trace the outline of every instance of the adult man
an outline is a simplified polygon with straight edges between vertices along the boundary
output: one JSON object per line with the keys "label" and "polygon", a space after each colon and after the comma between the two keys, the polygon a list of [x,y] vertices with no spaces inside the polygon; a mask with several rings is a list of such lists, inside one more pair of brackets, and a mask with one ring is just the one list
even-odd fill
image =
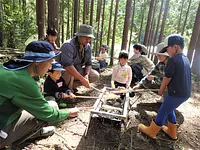
{"label": "adult man", "polygon": [[91,69],[92,62],[91,58],[92,54],[92,50],[90,44],[89,44],[94,37],[93,33],[92,29],[93,30],[91,26],[85,24],[81,24],[79,30],[73,38],[62,45],[61,49],[62,53],[59,61],[63,66],[66,70],[62,77],[63,77],[67,86],[72,90],[76,88],[78,86],[82,85],[88,88],[90,88],[90,82],[94,82],[98,80],[99,78],[99,73],[95,70]]}
{"label": "adult man", "polygon": [[[51,66],[51,62],[53,61],[54,57],[60,53],[55,54],[53,46],[47,42],[41,41],[34,41],[27,45],[25,55],[21,58],[15,61],[12,60],[7,62],[0,66],[0,80],[1,84],[0,89],[0,129],[1,133],[0,138],[0,150],[6,146],[17,145],[25,140],[30,137],[41,131],[40,129],[45,126],[50,122],[58,122],[63,120],[69,117],[75,117],[78,111],[77,109],[63,110],[57,110],[58,108],[56,102],[47,102],[41,92],[36,82],[33,78],[35,76],[43,77]],[[50,106],[51,103],[54,107]]]}

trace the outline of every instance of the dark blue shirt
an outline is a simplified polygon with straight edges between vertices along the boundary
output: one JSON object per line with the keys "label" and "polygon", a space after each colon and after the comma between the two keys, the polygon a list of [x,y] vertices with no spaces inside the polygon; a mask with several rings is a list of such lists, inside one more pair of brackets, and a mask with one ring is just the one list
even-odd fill
{"label": "dark blue shirt", "polygon": [[182,54],[178,54],[170,58],[167,63],[165,70],[165,75],[167,78],[171,78],[171,80],[168,85],[168,92],[169,96],[173,96],[180,97],[189,98],[191,94],[191,72],[190,63],[188,59],[185,55],[181,53]]}
{"label": "dark blue shirt", "polygon": [[62,51],[59,62],[65,67],[70,66],[74,66],[79,72],[81,71],[83,66],[90,66],[92,63],[91,59],[92,55],[92,52],[91,47],[89,43],[86,45],[81,53],[79,52],[80,46],[78,45],[80,45],[78,41],[78,37],[75,36],[74,38],[69,41],[65,42],[62,46],[60,50]]}

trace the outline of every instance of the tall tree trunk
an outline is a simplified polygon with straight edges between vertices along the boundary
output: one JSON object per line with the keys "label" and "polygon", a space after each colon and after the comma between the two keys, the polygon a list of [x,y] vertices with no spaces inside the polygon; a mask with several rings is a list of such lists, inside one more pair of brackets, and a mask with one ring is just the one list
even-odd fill
{"label": "tall tree trunk", "polygon": [[78,7],[78,0],[74,0],[74,35],[77,31],[77,26],[78,12],[79,8]]}
{"label": "tall tree trunk", "polygon": [[111,53],[111,57],[110,64],[112,67],[113,63],[113,58],[112,58],[114,55],[114,48],[115,44],[114,46],[115,42],[115,37],[117,22],[118,10],[119,0],[116,0],[115,13],[114,21],[113,30],[112,42]]}
{"label": "tall tree trunk", "polygon": [[147,46],[148,44],[148,57],[150,57],[151,48],[152,44],[152,40],[154,36],[155,22],[155,18],[154,20],[155,16],[157,3],[157,0],[155,0],[153,6],[153,12],[151,24],[150,33],[148,39]]}
{"label": "tall tree trunk", "polygon": [[94,4],[94,0],[91,0],[91,4],[90,17],[90,25],[93,26],[93,18]]}
{"label": "tall tree trunk", "polygon": [[182,3],[180,15],[177,28],[177,33],[181,32],[180,31],[180,26],[182,15],[183,10],[184,6],[184,0],[182,0]]}
{"label": "tall tree trunk", "polygon": [[182,30],[181,34],[183,35],[184,34],[185,28],[187,21],[188,16],[190,9],[191,4],[191,0],[189,2],[189,3],[186,15],[185,19]]}
{"label": "tall tree trunk", "polygon": [[126,50],[127,46],[128,33],[130,22],[130,16],[131,12],[132,0],[127,0],[126,3],[126,11],[124,25],[123,33],[122,42],[121,49],[122,49]]}
{"label": "tall tree trunk", "polygon": [[[48,27],[51,28],[56,28],[58,32],[59,33],[59,14],[58,16],[59,12],[58,13],[59,9],[59,0],[48,0]],[[58,35],[58,39],[57,37],[56,43],[59,47],[60,45],[59,39],[59,34]]]}
{"label": "tall tree trunk", "polygon": [[36,0],[36,15],[37,19],[38,33],[38,39],[40,39],[44,37],[45,35],[45,4],[46,6],[45,0]]}
{"label": "tall tree trunk", "polygon": [[108,47],[110,43],[110,35],[111,29],[112,17],[113,3],[114,0],[111,1],[110,11],[109,24],[108,29],[107,42]]}
{"label": "tall tree trunk", "polygon": [[129,40],[128,52],[130,52],[130,48],[132,41],[132,35],[134,24],[135,8],[135,0],[133,1],[132,12],[131,24],[131,28]]}
{"label": "tall tree trunk", "polygon": [[149,11],[148,14],[148,18],[146,27],[144,40],[143,44],[146,45],[148,44],[148,40],[150,32],[152,21],[153,8],[155,1],[156,0],[151,0],[150,5]]}
{"label": "tall tree trunk", "polygon": [[102,0],[98,1],[98,7],[99,11],[98,9],[97,23],[97,29],[96,42],[96,46],[95,44],[96,47],[95,52],[95,56],[99,55],[98,54],[98,53],[99,44],[98,46],[99,41],[99,33],[100,23],[101,9],[102,4]]}
{"label": "tall tree trunk", "polygon": [[158,43],[162,42],[163,35],[165,24],[166,19],[168,11],[169,5],[169,0],[166,0],[165,8],[163,17],[162,22],[160,34],[159,38]]}
{"label": "tall tree trunk", "polygon": [[[3,23],[2,25],[3,21],[3,11],[0,11],[0,23],[1,21],[0,26],[0,47],[3,47],[3,38],[4,40],[3,35]],[[0,2],[0,10],[3,10],[2,6],[2,2]]]}
{"label": "tall tree trunk", "polygon": [[195,53],[192,65],[192,73],[194,73],[199,81],[200,79],[200,34],[199,34],[195,49]]}
{"label": "tall tree trunk", "polygon": [[196,16],[194,25],[192,35],[191,37],[189,46],[187,56],[191,63],[195,47],[198,37],[200,33],[200,1],[199,4]]}
{"label": "tall tree trunk", "polygon": [[66,34],[67,32],[66,40],[70,38],[71,37],[70,34],[70,8],[69,1],[71,0],[68,0],[68,6],[67,19],[67,30]]}
{"label": "tall tree trunk", "polygon": [[84,0],[83,9],[83,24],[87,23],[86,22],[86,15],[87,9],[86,11],[87,7],[87,0]]}
{"label": "tall tree trunk", "polygon": [[[154,53],[154,48],[156,45],[157,38],[158,32],[160,25],[160,21],[162,13],[163,6],[164,2],[164,0],[162,0],[160,8],[159,16],[158,17],[156,30],[153,43],[153,51]],[[157,61],[157,57],[154,57],[154,63],[155,65]]]}
{"label": "tall tree trunk", "polygon": [[142,16],[141,19],[140,28],[138,36],[138,42],[141,43],[141,37],[143,25],[144,16],[145,12],[145,5],[143,3],[141,8],[142,10],[141,9],[142,14],[141,12]]}
{"label": "tall tree trunk", "polygon": [[[106,0],[103,0],[103,8],[102,17],[101,28],[100,41],[100,47],[102,45],[102,41],[104,32],[104,18],[105,10],[105,6]],[[99,48],[99,52],[100,54],[100,50]]]}
{"label": "tall tree trunk", "polygon": [[64,0],[62,0],[60,6],[60,8],[61,12],[60,10],[61,14],[60,12],[61,17],[61,21],[60,19],[61,25],[61,42],[64,43],[64,22],[65,22],[64,17],[64,13],[65,11],[64,10],[65,6],[64,8],[65,4],[64,6]]}

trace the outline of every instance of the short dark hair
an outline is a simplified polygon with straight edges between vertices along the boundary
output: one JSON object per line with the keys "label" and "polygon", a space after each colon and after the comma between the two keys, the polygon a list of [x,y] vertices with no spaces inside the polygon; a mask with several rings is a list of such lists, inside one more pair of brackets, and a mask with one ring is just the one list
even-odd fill
{"label": "short dark hair", "polygon": [[47,35],[56,36],[57,36],[58,33],[56,29],[54,28],[48,28],[47,31]]}
{"label": "short dark hair", "polygon": [[128,59],[129,55],[128,57],[128,52],[125,50],[121,50],[121,52],[119,54],[119,60],[121,58]]}
{"label": "short dark hair", "polygon": [[140,50],[138,51],[142,52],[142,46],[140,45],[136,44],[132,47],[135,48],[136,50]]}

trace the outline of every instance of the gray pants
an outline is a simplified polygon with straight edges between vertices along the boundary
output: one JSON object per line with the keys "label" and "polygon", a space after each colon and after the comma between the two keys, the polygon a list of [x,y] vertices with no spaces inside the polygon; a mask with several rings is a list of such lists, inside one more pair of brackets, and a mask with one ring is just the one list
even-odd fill
{"label": "gray pants", "polygon": [[[5,147],[6,146],[13,145],[17,145],[23,142],[36,133],[43,127],[48,125],[49,124],[45,121],[40,120],[35,117],[26,111],[22,111],[22,113],[20,117],[5,128],[2,130],[8,134],[8,137],[5,139],[4,139],[0,137],[0,149]],[[49,102],[54,108],[58,108],[56,102]]]}

